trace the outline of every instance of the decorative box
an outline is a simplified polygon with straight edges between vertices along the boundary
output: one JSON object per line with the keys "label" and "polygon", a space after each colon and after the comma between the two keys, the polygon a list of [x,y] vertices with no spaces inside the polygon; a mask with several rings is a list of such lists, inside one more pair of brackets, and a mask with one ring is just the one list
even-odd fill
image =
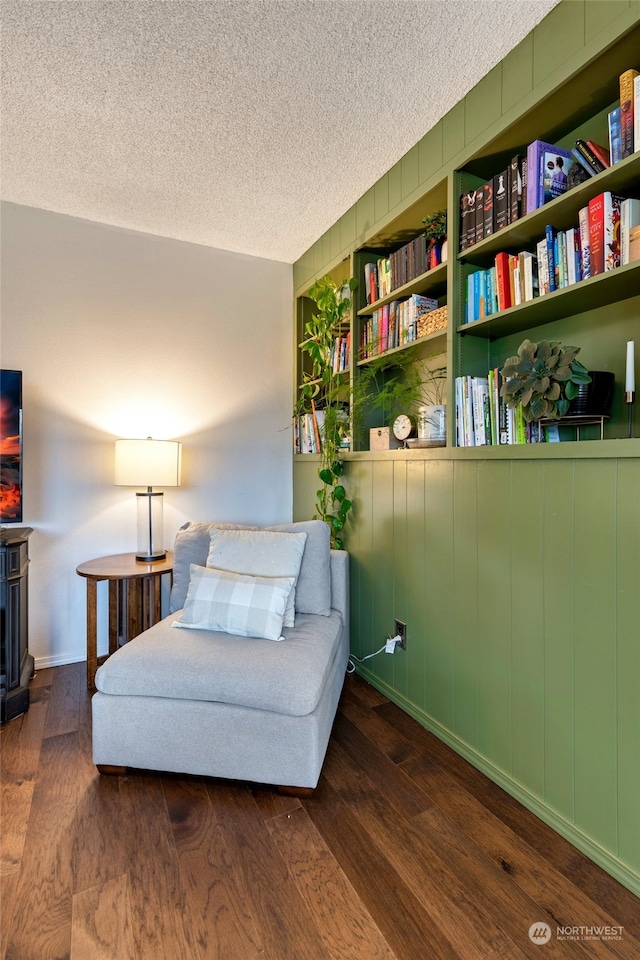
{"label": "decorative box", "polygon": [[397,449],[402,447],[402,443],[394,436],[391,427],[370,428],[370,451]]}

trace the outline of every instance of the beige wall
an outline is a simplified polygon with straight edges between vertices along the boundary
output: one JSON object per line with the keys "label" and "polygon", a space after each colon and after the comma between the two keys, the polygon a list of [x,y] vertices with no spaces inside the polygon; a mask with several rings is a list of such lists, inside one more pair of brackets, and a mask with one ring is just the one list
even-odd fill
{"label": "beige wall", "polygon": [[289,520],[292,502],[290,450],[292,269],[289,265],[129,231],[12,204],[2,204],[2,289],[1,366],[24,371],[24,524],[32,526],[30,584],[30,648],[40,666],[85,659],[85,583],[74,572],[83,560],[135,549],[135,489],[113,486],[113,441],[118,437],[148,436],[183,441],[183,487],[165,490],[165,545],[171,546],[177,527],[187,519],[222,519],[272,523]]}

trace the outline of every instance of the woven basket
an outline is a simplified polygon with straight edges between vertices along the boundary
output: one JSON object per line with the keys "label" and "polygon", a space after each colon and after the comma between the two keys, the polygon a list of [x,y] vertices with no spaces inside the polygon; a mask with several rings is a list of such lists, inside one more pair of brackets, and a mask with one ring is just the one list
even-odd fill
{"label": "woven basket", "polygon": [[416,329],[417,338],[422,338],[447,328],[447,306],[445,305],[427,313],[420,317],[417,322],[417,331]]}

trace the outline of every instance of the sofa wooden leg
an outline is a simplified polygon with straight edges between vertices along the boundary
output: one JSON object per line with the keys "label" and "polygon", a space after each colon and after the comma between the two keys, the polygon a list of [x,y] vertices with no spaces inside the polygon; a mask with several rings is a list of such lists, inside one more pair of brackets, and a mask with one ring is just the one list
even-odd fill
{"label": "sofa wooden leg", "polygon": [[310,787],[292,786],[285,786],[281,785],[277,787],[279,793],[284,796],[295,797],[301,799],[307,799],[313,796],[315,788]]}
{"label": "sofa wooden leg", "polygon": [[96,765],[98,771],[101,775],[114,776],[125,776],[127,772],[127,767],[125,766],[101,764]]}

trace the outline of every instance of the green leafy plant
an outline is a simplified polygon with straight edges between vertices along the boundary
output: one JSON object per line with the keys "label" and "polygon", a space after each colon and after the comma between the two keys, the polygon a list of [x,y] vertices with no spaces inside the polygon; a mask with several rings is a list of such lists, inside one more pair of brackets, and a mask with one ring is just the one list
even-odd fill
{"label": "green leafy plant", "polygon": [[351,303],[350,294],[358,283],[353,277],[338,285],[328,275],[314,281],[309,291],[309,297],[316,305],[313,315],[305,325],[304,339],[299,348],[311,358],[311,372],[304,375],[298,403],[293,415],[298,416],[310,408],[315,412],[316,402],[322,406],[324,417],[320,433],[321,447],[321,463],[318,474],[323,486],[316,493],[316,512],[313,517],[327,523],[331,532],[331,546],[338,549],[342,548],[342,531],[352,506],[342,482],[344,466],[340,456],[344,441],[350,431],[349,417],[345,407],[345,384],[335,371],[331,362],[333,345],[348,319]]}
{"label": "green leafy plant", "polygon": [[443,240],[447,235],[447,214],[445,209],[437,211],[423,219],[424,232],[428,242],[438,242]]}
{"label": "green leafy plant", "polygon": [[359,376],[354,385],[353,410],[352,416],[354,433],[363,431],[365,412],[378,412],[385,424],[391,424],[398,414],[405,413],[415,416],[421,404],[442,404],[446,379],[446,366],[433,366],[433,358],[418,360],[409,353],[376,357],[361,368]]}
{"label": "green leafy plant", "polygon": [[591,382],[591,378],[586,368],[576,358],[581,348],[563,345],[558,341],[542,341],[535,343],[525,339],[518,349],[517,355],[507,359],[501,371],[502,378],[501,395],[509,408],[514,409],[521,405],[525,421],[530,422],[543,418],[559,419],[568,412],[570,401],[578,395],[580,385]]}

